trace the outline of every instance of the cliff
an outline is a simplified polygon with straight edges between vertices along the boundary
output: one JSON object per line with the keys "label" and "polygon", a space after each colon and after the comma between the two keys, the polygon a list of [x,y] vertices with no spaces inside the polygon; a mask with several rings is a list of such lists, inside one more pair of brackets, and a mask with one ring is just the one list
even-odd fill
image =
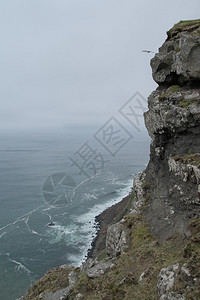
{"label": "cliff", "polygon": [[[182,299],[199,299],[200,291],[200,213],[199,209],[200,201],[200,60],[200,20],[182,21],[175,25],[167,34],[167,39],[151,61],[151,65],[154,79],[158,84],[158,88],[149,96],[148,103],[149,110],[144,114],[146,127],[152,139],[150,150],[150,160],[146,170],[134,179],[133,191],[123,202],[123,209],[121,204],[100,215],[101,231],[95,243],[93,251],[87,261],[79,268],[70,267],[65,265],[49,272],[39,281],[35,283],[21,300],[34,299],[70,299],[112,300],[151,299],[171,300]],[[114,217],[110,218],[112,212]]]}

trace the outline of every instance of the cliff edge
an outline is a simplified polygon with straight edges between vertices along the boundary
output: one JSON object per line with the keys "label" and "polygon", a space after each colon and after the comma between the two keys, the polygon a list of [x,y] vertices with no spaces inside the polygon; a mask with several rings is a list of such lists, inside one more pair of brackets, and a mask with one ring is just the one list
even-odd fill
{"label": "cliff edge", "polygon": [[153,77],[160,87],[149,96],[148,103],[149,109],[144,116],[147,129],[152,139],[149,164],[145,172],[145,184],[150,186],[148,207],[145,213],[147,220],[151,225],[152,232],[162,239],[164,239],[177,232],[187,237],[190,233],[187,228],[189,219],[199,215],[200,193],[200,20],[188,21],[181,22],[173,27],[168,33],[168,38],[151,61]]}
{"label": "cliff edge", "polygon": [[167,32],[167,38],[151,62],[153,77],[158,84],[158,88],[148,98],[148,110],[144,115],[146,127],[152,140],[150,148],[150,161],[145,171],[134,178],[133,192],[124,201],[125,208],[123,214],[120,206],[118,215],[113,219],[105,222],[107,211],[100,218],[103,230],[94,245],[93,254],[79,269],[65,265],[50,271],[40,280],[33,285],[21,300],[35,299],[56,300],[60,299],[77,300],[115,300],[149,299],[174,300],[199,299],[200,291],[200,167],[200,20],[180,22]]}

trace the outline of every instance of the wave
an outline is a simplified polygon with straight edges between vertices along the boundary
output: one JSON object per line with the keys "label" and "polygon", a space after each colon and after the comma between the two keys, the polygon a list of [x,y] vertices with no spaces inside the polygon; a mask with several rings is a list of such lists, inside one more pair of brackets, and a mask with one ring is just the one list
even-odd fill
{"label": "wave", "polygon": [[84,246],[81,247],[81,251],[82,255],[70,255],[69,259],[71,260],[71,264],[76,266],[80,266],[81,263],[86,259],[88,251],[91,247],[92,242],[96,236],[98,231],[97,222],[96,224],[95,217],[101,213],[106,209],[114,204],[118,203],[120,201],[131,192],[132,187],[133,183],[132,179],[127,182],[126,187],[109,193],[108,194],[113,196],[113,198],[106,201],[105,203],[101,204],[96,204],[86,213],[78,216],[74,215],[73,219],[76,224],[80,224],[79,232],[82,237],[82,240],[84,240]]}
{"label": "wave", "polygon": [[20,272],[22,271],[28,274],[29,275],[33,274],[32,273],[29,269],[25,267],[22,263],[10,258],[11,257],[8,257],[9,261],[17,265],[16,268],[15,266],[16,271]]}
{"label": "wave", "polygon": [[15,230],[19,228],[19,224],[21,223],[25,224],[26,227],[29,233],[40,236],[40,234],[34,230],[30,228],[29,224],[28,224],[30,216],[34,213],[40,210],[41,207],[39,207],[17,218],[12,222],[11,222],[0,228],[0,239],[4,237],[9,234]]}
{"label": "wave", "polygon": [[[86,212],[80,214],[80,211],[74,210],[70,215],[62,212],[58,215],[53,207],[43,209],[42,213],[47,215],[49,219],[54,222],[54,226],[46,226],[45,233],[45,238],[47,242],[51,245],[55,245],[58,243],[63,243],[66,245],[67,263],[75,266],[79,266],[87,257],[88,251],[91,247],[93,241],[97,234],[98,230],[98,225],[96,221],[95,217],[101,213],[106,209],[122,200],[126,196],[130,193],[132,186],[132,177],[127,183],[121,183],[121,187],[117,190],[115,185],[115,189],[101,196],[102,192],[104,193],[106,191],[102,190],[98,197],[93,188],[92,193],[83,193],[83,199],[95,199],[94,204],[86,206],[85,207]],[[99,204],[97,202],[99,198]],[[66,218],[64,215],[66,214]]]}

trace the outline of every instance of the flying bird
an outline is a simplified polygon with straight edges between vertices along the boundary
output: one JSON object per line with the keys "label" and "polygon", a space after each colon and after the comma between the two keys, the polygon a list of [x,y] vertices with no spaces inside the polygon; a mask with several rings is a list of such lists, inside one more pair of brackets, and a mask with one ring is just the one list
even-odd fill
{"label": "flying bird", "polygon": [[142,52],[149,53],[155,53],[155,52],[148,50],[142,50]]}

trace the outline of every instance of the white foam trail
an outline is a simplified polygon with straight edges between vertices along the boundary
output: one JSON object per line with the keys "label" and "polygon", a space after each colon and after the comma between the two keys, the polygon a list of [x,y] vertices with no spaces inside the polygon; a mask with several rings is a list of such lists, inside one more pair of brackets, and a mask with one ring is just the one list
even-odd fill
{"label": "white foam trail", "polygon": [[19,217],[13,222],[9,223],[6,225],[0,228],[0,231],[4,230],[5,228],[9,228],[10,226],[10,229],[19,222],[25,222],[26,226],[27,225],[26,221],[28,216],[28,218],[29,218],[31,214],[32,214],[41,208],[41,206],[37,208]]}
{"label": "white foam trail", "polygon": [[80,241],[80,236],[78,236],[78,226],[74,224],[70,226],[63,226],[55,224],[54,226],[49,226],[46,231],[47,234],[49,238],[48,240],[50,244],[53,244],[59,242],[63,239],[69,244],[70,243],[75,244],[76,242],[76,236],[77,238],[77,242]]}
{"label": "white foam trail", "polygon": [[88,193],[84,193],[83,197],[84,195],[84,200],[92,199],[96,200],[97,198],[98,197],[93,194]]}
{"label": "white foam trail", "polygon": [[6,235],[7,232],[6,231],[4,232],[0,235],[0,239],[1,238],[5,235]]}
{"label": "white foam trail", "polygon": [[31,229],[28,223],[29,221],[29,217],[31,216],[28,216],[28,217],[25,221],[24,223],[26,224],[28,231],[32,234],[34,234],[40,236],[42,235],[40,234],[34,230]]}
{"label": "white foam trail", "polygon": [[36,235],[41,236],[39,233],[33,230],[31,230],[31,233]]}
{"label": "white foam trail", "polygon": [[16,270],[19,271],[23,271],[27,273],[29,275],[33,273],[28,269],[21,263],[15,260],[8,257],[9,260],[17,265]]}
{"label": "white foam trail", "polygon": [[95,217],[101,213],[109,207],[119,202],[130,193],[133,185],[133,179],[130,179],[126,184],[126,188],[123,188],[119,190],[117,198],[113,198],[112,200],[108,200],[106,203],[102,204],[97,204],[91,209],[86,213],[80,216],[73,216],[74,221],[75,221],[82,224],[79,230],[82,240],[84,236],[84,242],[85,246],[81,247],[81,254],[77,256],[78,255],[70,255],[69,258],[71,262],[74,266],[80,266],[80,265],[85,259],[87,255],[89,249],[91,249],[91,244],[93,240],[97,233],[97,230],[95,221]]}

